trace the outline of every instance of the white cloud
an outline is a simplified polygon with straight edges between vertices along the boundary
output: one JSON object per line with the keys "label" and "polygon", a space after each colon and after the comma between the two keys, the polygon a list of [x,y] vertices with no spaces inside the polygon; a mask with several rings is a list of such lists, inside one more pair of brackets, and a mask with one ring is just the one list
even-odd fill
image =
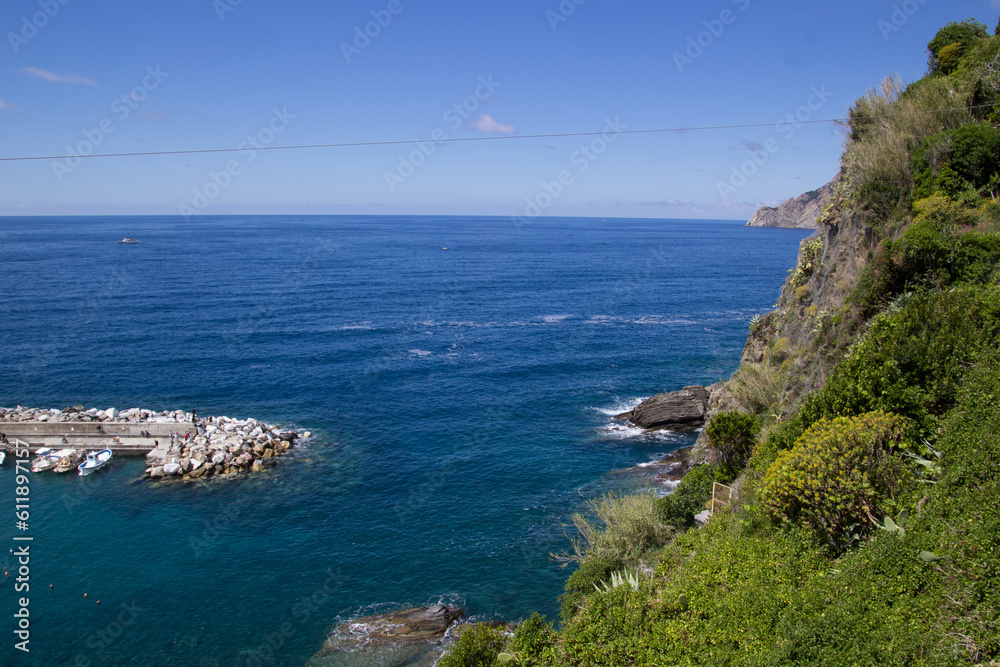
{"label": "white cloud", "polygon": [[70,74],[59,74],[39,68],[33,67],[24,67],[17,71],[25,75],[55,83],[64,83],[83,84],[93,86],[97,86],[96,82],[88,78],[82,76]]}
{"label": "white cloud", "polygon": [[491,116],[487,114],[480,114],[477,119],[470,121],[469,125],[474,129],[484,132],[496,134],[513,134],[517,132],[516,127],[512,124],[504,124],[497,121]]}

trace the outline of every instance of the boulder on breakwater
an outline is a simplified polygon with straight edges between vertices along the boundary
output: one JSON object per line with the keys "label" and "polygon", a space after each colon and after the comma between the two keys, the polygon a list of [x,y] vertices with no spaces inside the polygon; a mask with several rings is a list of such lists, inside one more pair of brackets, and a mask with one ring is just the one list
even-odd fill
{"label": "boulder on breakwater", "polygon": [[285,430],[253,419],[239,420],[226,417],[210,417],[196,422],[197,435],[188,434],[172,437],[147,454],[147,466],[144,478],[160,480],[169,478],[190,479],[205,479],[215,476],[261,471],[276,464],[276,459],[291,449],[299,438],[312,434]]}

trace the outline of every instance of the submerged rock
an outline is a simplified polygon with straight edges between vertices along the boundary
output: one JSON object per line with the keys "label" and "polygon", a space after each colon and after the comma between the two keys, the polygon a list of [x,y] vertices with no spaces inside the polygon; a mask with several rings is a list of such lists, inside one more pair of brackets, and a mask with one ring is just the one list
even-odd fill
{"label": "submerged rock", "polygon": [[651,430],[661,430],[666,429],[678,431],[689,430],[703,426],[709,401],[709,391],[703,386],[689,386],[677,392],[659,394],[645,401],[631,411],[617,415],[615,419],[624,419],[638,427]]}
{"label": "submerged rock", "polygon": [[376,653],[380,656],[379,664],[412,664],[397,660],[414,660],[431,652],[435,644],[442,639],[447,631],[463,614],[463,610],[438,604],[432,607],[413,608],[387,614],[358,618],[338,626],[308,664],[313,665],[334,664],[333,658],[338,654],[355,653],[362,651]]}
{"label": "submerged rock", "polygon": [[388,614],[358,618],[337,626],[318,652],[306,663],[307,667],[341,666],[345,664],[376,665],[383,667],[433,667],[443,652],[442,639],[447,631],[463,614],[463,610],[442,605],[409,609]]}

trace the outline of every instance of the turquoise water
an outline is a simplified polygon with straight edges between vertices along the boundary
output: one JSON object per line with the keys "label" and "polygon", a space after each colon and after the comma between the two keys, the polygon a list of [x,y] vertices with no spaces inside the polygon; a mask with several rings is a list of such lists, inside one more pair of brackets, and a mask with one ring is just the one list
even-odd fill
{"label": "turquoise water", "polygon": [[[31,654],[15,651],[12,619],[0,645],[0,663],[22,665],[300,665],[318,649],[334,623],[353,616],[439,601],[462,605],[472,618],[517,620],[536,610],[555,618],[566,572],[548,554],[566,549],[569,516],[604,491],[636,488],[652,480],[610,471],[648,462],[692,441],[692,436],[617,431],[608,416],[660,391],[713,382],[736,370],[750,318],[773,305],[804,232],[746,228],[731,222],[561,219],[517,227],[507,218],[218,217],[187,223],[178,218],[0,218],[0,405],[177,408],[295,425],[316,435],[274,469],[249,479],[184,485],[138,483],[143,461],[122,459],[92,478],[47,474],[31,476]],[[0,496],[14,506],[14,469],[9,461],[0,471]],[[13,576],[5,578],[4,614],[9,620],[16,607]],[[13,549],[13,517],[0,529],[0,537]],[[139,245],[117,245],[123,235],[140,238]],[[2,564],[13,573],[13,557],[6,552]]]}

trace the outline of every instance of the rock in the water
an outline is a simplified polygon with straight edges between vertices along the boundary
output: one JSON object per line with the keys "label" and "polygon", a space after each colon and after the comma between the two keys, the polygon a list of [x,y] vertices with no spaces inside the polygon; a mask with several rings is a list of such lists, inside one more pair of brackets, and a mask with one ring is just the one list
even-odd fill
{"label": "rock in the water", "polygon": [[343,651],[352,651],[364,646],[381,646],[394,643],[407,642],[435,641],[441,639],[450,626],[462,616],[463,610],[442,605],[438,605],[431,607],[415,608],[378,616],[363,617],[338,626],[331,637],[326,641],[322,652]]}
{"label": "rock in the water", "polygon": [[648,429],[689,430],[703,426],[709,399],[709,392],[702,386],[689,386],[677,392],[659,394],[645,401],[631,411],[617,416],[618,419],[626,419],[637,427]]}

